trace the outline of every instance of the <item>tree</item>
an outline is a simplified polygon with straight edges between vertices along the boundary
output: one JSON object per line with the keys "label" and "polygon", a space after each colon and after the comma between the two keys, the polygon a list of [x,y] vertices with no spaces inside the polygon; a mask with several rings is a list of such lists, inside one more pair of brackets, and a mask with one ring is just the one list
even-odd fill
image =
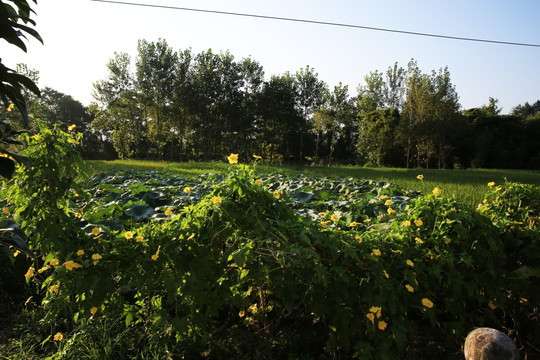
{"label": "tree", "polygon": [[383,90],[385,105],[388,108],[401,109],[403,101],[404,90],[403,85],[405,78],[405,71],[403,68],[399,67],[397,61],[393,67],[388,67],[386,74],[386,80],[383,84]]}
{"label": "tree", "polygon": [[410,166],[412,158],[412,152],[416,149],[416,167],[430,167],[430,161],[435,157],[439,168],[443,166],[444,161],[448,158],[452,147],[450,139],[453,128],[460,119],[459,112],[460,105],[456,91],[450,80],[450,74],[447,67],[436,72],[432,71],[431,75],[422,74],[415,61],[411,59],[405,79],[406,91],[406,98],[403,109],[400,135],[406,150],[406,167]]}
{"label": "tree", "polygon": [[106,79],[95,83],[93,96],[97,103],[92,108],[95,117],[91,125],[92,129],[99,133],[102,138],[111,138],[119,158],[131,158],[138,154],[141,155],[141,150],[147,148],[144,145],[146,137],[146,127],[142,119],[143,113],[138,101],[133,77],[130,71],[130,56],[125,53],[115,53],[114,57],[107,63],[108,74]]}
{"label": "tree", "polygon": [[294,157],[298,157],[300,152],[299,139],[302,126],[304,119],[297,109],[296,94],[294,79],[289,73],[279,76],[272,76],[269,81],[265,82],[260,94],[257,98],[258,118],[255,126],[261,135],[262,145],[262,156],[270,160],[271,164],[284,158],[288,160]]}
{"label": "tree", "polygon": [[313,129],[317,132],[316,153],[316,159],[318,161],[320,137],[324,137],[326,141],[328,164],[331,164],[336,150],[344,154],[350,152],[354,152],[350,148],[354,148],[354,142],[352,132],[355,117],[355,113],[352,102],[348,94],[348,86],[344,86],[341,82],[338,86],[335,86],[332,92],[327,92],[324,103],[319,110],[315,112]]}
{"label": "tree", "polygon": [[301,68],[295,75],[295,85],[297,100],[297,105],[302,116],[302,120],[299,124],[299,145],[300,151],[298,155],[298,160],[303,160],[303,156],[304,140],[308,131],[311,127],[312,118],[313,114],[323,102],[324,93],[328,86],[322,81],[318,79],[318,74],[308,64],[305,68]]}
{"label": "tree", "polygon": [[385,104],[385,84],[383,78],[383,74],[376,70],[376,71],[370,73],[364,77],[366,84],[365,86],[358,86],[357,90],[358,92],[358,108],[361,116],[362,116],[376,110],[382,109]]}
{"label": "tree", "polygon": [[156,154],[159,159],[163,156],[163,150],[167,142],[170,141],[173,135],[170,130],[171,127],[173,114],[171,106],[174,96],[174,82],[177,75],[178,61],[178,54],[171,49],[163,38],[158,41],[149,43],[145,40],[139,40],[138,45],[138,56],[136,60],[136,89],[143,109],[144,121],[147,125],[148,129],[148,138],[155,147]]}
{"label": "tree", "polygon": [[400,136],[405,148],[406,167],[410,168],[412,153],[416,145],[419,136],[418,133],[419,125],[428,115],[429,108],[428,101],[428,92],[429,80],[426,75],[422,74],[416,62],[417,61],[411,60],[408,65],[407,72],[405,76],[405,80],[406,98],[403,107],[400,129]]}
{"label": "tree", "polygon": [[401,150],[397,142],[397,137],[400,120],[400,115],[398,110],[394,108],[390,108],[383,110],[376,110],[368,114],[361,119],[359,131],[362,135],[358,138],[357,147],[358,152],[363,163],[378,166],[399,166],[400,150]]}
{"label": "tree", "polygon": [[502,109],[498,107],[498,99],[493,98],[489,96],[489,101],[488,105],[483,105],[481,108],[484,112],[486,116],[492,116],[499,115]]}
{"label": "tree", "polygon": [[512,110],[512,115],[520,116],[524,118],[534,117],[540,114],[540,100],[535,101],[532,105],[527,102],[525,104],[516,106]]}

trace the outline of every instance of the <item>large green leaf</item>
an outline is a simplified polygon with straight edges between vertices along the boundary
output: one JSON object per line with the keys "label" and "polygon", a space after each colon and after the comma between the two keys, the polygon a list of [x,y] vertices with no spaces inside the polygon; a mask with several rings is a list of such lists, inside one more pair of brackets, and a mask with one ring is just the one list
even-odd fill
{"label": "large green leaf", "polygon": [[126,210],[125,214],[131,217],[135,220],[138,221],[147,219],[153,215],[154,213],[154,209],[147,204],[135,204]]}

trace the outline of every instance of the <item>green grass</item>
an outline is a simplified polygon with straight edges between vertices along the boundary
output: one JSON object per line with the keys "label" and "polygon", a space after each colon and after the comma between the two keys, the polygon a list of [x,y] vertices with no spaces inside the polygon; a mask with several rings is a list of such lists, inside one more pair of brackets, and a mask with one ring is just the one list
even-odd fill
{"label": "green grass", "polygon": [[[281,172],[287,175],[295,175],[300,173],[320,177],[353,177],[359,179],[369,179],[379,181],[388,181],[410,190],[418,190],[424,193],[429,193],[436,187],[441,187],[444,195],[454,197],[460,201],[475,206],[482,201],[484,194],[488,190],[487,183],[492,181],[499,185],[506,181],[524,183],[540,186],[540,171],[524,170],[476,169],[462,170],[410,169],[388,168],[371,168],[352,166],[311,166],[289,165],[269,165],[259,164],[255,171],[264,174],[275,172]],[[101,172],[130,169],[140,171],[161,171],[186,177],[196,177],[202,174],[210,172],[222,173],[227,171],[231,165],[224,162],[189,162],[183,163],[159,161],[125,160],[105,161],[88,161],[90,174]],[[420,181],[416,177],[420,174],[424,175],[424,180]]]}

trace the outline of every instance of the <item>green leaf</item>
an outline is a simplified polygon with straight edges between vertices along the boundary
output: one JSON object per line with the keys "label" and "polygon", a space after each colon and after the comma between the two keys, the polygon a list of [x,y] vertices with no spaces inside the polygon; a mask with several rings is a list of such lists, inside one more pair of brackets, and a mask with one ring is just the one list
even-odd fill
{"label": "green leaf", "polygon": [[306,203],[310,201],[314,197],[314,193],[312,192],[298,191],[296,192],[295,192],[292,198],[292,201],[295,202],[302,202]]}
{"label": "green leaf", "polygon": [[150,217],[154,214],[154,209],[147,204],[136,204],[128,208],[125,213],[132,218],[137,221],[148,219]]}
{"label": "green leaf", "polygon": [[125,321],[126,327],[130,325],[132,323],[134,316],[134,312],[130,311],[126,313],[126,316]]}

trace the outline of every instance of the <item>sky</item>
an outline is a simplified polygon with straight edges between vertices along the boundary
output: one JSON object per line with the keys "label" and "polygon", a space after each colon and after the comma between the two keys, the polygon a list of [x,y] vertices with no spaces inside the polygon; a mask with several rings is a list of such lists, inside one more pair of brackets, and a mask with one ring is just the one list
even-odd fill
{"label": "sky", "polygon": [[[365,84],[364,77],[372,71],[384,71],[395,63],[404,68],[413,57],[423,73],[431,73],[447,66],[464,110],[488,104],[490,97],[497,99],[504,115],[517,105],[540,100],[540,48],[454,40],[361,29],[148,7],[122,5],[85,0],[38,0],[38,6],[34,4],[36,28],[44,40],[44,45],[29,37],[26,53],[1,39],[0,46],[2,62],[13,69],[17,63],[23,63],[40,72],[39,87],[49,87],[69,95],[88,106],[92,101],[93,83],[106,78],[108,61],[118,52],[129,53],[135,63],[138,40],[157,41],[164,38],[175,51],[191,48],[194,54],[210,49],[214,52],[228,51],[238,60],[248,57],[262,64],[267,78],[310,66],[331,89],[340,83],[348,86],[350,96],[357,95],[357,86]],[[462,0],[444,1],[422,0],[271,0],[117,0],[128,2],[302,19],[461,37],[534,44],[540,44],[540,0]]]}

